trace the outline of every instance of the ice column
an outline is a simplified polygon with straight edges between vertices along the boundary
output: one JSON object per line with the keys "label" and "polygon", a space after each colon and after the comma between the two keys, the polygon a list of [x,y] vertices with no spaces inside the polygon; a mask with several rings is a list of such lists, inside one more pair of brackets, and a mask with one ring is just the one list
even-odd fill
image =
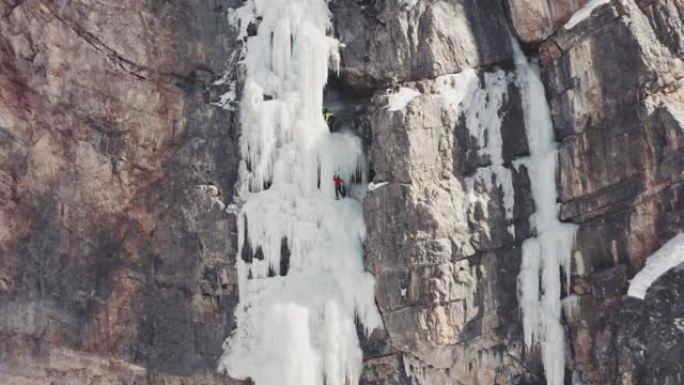
{"label": "ice column", "polygon": [[233,14],[246,19],[250,14],[258,25],[257,34],[247,39],[245,59],[246,79],[240,107],[242,129],[240,183],[237,199],[242,206],[238,215],[238,273],[240,302],[236,310],[237,328],[225,344],[220,369],[237,378],[251,378],[258,385],[344,385],[357,383],[362,364],[356,326],[357,320],[368,330],[381,326],[380,316],[375,305],[373,277],[363,268],[363,246],[365,231],[361,203],[353,198],[335,200],[332,178],[337,173],[348,182],[355,180],[364,185],[366,176],[365,163],[360,139],[349,133],[330,133],[322,115],[324,89],[330,64],[337,65],[338,42],[326,35],[330,28],[330,16],[326,0],[251,0]]}
{"label": "ice column", "polygon": [[535,201],[536,211],[530,218],[531,223],[536,230],[537,236],[526,240],[523,244],[522,266],[518,279],[519,300],[523,315],[525,343],[528,348],[540,347],[548,385],[563,385],[565,361],[564,330],[560,322],[561,312],[561,268],[565,273],[565,278],[569,287],[571,263],[571,256],[576,226],[560,222],[555,177],[558,160],[558,151],[549,110],[538,68],[534,64],[530,64],[516,43],[514,42],[515,63],[517,72],[517,82],[522,94],[526,130],[529,144],[530,156],[518,162],[527,166],[530,178],[532,195]]}

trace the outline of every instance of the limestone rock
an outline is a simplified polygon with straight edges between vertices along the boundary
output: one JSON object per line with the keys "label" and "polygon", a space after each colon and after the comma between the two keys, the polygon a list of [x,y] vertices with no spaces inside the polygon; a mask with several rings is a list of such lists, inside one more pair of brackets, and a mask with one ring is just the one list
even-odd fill
{"label": "limestone rock", "polygon": [[83,0],[66,2],[31,0],[0,2],[0,333],[0,383],[13,384],[137,383],[141,384],[228,383],[212,374],[222,350],[221,343],[232,327],[232,310],[236,302],[234,218],[216,207],[197,186],[213,184],[225,200],[231,198],[237,172],[235,114],[209,104],[218,87],[211,84],[230,70],[235,36],[224,19],[231,1],[139,1],[107,2]]}
{"label": "limestone rock", "polygon": [[510,58],[511,52],[504,12],[499,2],[494,0],[422,0],[409,9],[398,1],[369,1],[343,0],[332,3],[337,36],[345,46],[341,49],[343,78],[349,83],[361,87],[375,87],[397,81],[430,78],[443,74],[458,72],[467,68],[490,65]]}
{"label": "limestone rock", "polygon": [[546,39],[562,26],[571,16],[574,12],[588,2],[588,0],[508,0],[507,2],[509,7],[513,29],[517,36],[525,43],[534,43],[542,41]]}
{"label": "limestone rock", "polygon": [[[376,278],[376,295],[388,335],[389,351],[401,355],[404,365],[391,371],[386,364],[371,363],[366,368],[376,383],[380,374],[390,381],[406,376],[420,383],[470,383],[520,380],[538,378],[539,372],[531,372],[524,367],[520,342],[521,332],[515,325],[516,313],[515,282],[520,262],[520,250],[516,245],[516,235],[523,239],[531,207],[524,191],[530,185],[522,168],[518,176],[520,197],[511,219],[506,217],[502,193],[496,186],[485,183],[476,188],[470,181],[478,169],[491,170],[490,157],[475,154],[487,154],[468,128],[464,116],[439,93],[441,79],[409,83],[423,92],[411,100],[404,109],[388,111],[386,90],[378,91],[373,99],[369,120],[372,130],[370,156],[377,182],[390,182],[387,186],[369,192],[364,203],[368,230],[367,265]],[[520,99],[515,87],[504,87],[505,101],[499,111],[508,146],[518,142],[521,126]],[[526,146],[515,146],[501,151],[509,162],[527,151]],[[469,194],[480,194],[487,199],[486,208],[469,200]],[[486,75],[475,77],[474,90],[482,86]],[[513,223],[520,229],[511,234],[509,230]]]}
{"label": "limestone rock", "polygon": [[[562,203],[561,218],[579,224],[575,251],[572,292],[580,296],[580,317],[568,323],[576,372],[584,384],[609,384],[620,373],[623,383],[643,383],[643,378],[660,378],[661,368],[625,367],[618,355],[627,354],[616,338],[626,325],[620,315],[624,305],[620,298],[626,293],[627,282],[642,266],[646,257],[681,229],[684,201],[681,197],[684,160],[681,156],[684,134],[681,116],[684,104],[682,81],[684,75],[676,34],[671,27],[683,20],[675,4],[625,1],[615,2],[596,11],[593,16],[571,31],[560,31],[541,46],[545,77],[558,139],[562,139],[560,150],[559,191]],[[590,311],[597,308],[605,309],[599,313]]]}

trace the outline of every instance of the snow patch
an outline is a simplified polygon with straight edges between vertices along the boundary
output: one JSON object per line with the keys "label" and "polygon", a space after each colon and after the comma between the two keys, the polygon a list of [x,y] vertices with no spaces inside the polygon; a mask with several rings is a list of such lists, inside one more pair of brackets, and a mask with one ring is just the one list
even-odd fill
{"label": "snow patch", "polygon": [[388,102],[387,109],[390,111],[396,111],[404,109],[410,101],[421,93],[411,88],[401,87],[398,92],[388,94]]}
{"label": "snow patch", "polygon": [[646,260],[644,267],[638,272],[630,282],[627,295],[636,298],[644,299],[648,290],[654,281],[671,269],[684,262],[684,233],[680,233],[666,243]]}
{"label": "snow patch", "polygon": [[610,2],[610,0],[591,0],[581,8],[572,15],[568,22],[564,25],[564,29],[569,30],[571,29],[581,22],[590,17],[593,10]]}
{"label": "snow patch", "polygon": [[376,183],[371,182],[368,186],[368,191],[372,191],[382,187],[388,185],[388,182],[384,182]]}

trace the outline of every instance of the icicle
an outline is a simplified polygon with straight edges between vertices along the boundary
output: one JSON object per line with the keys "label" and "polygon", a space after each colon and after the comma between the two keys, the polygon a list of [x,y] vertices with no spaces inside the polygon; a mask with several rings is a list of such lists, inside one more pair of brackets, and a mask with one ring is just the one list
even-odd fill
{"label": "icicle", "polygon": [[[350,186],[352,181],[365,185],[367,168],[360,139],[349,133],[330,133],[323,119],[323,89],[327,80],[328,65],[339,63],[338,42],[325,35],[331,28],[326,0],[251,0],[243,6],[256,12],[254,20],[260,20],[257,35],[247,39],[245,62],[247,75],[240,112],[242,122],[240,181],[238,200],[243,203],[238,216],[238,273],[240,301],[236,311],[237,329],[227,341],[219,369],[236,378],[252,378],[257,385],[355,385],[361,372],[362,356],[356,332],[357,317],[367,332],[382,325],[374,300],[374,279],[364,268],[362,259],[365,230],[361,203],[354,199],[335,200],[333,177],[339,174]],[[248,19],[244,11],[235,11],[244,19]]]}
{"label": "icicle", "polygon": [[521,91],[525,116],[525,124],[529,145],[530,157],[519,161],[527,166],[530,178],[532,194],[536,207],[536,212],[529,218],[537,233],[536,238],[530,238],[523,243],[521,271],[518,278],[519,300],[523,315],[523,323],[525,342],[529,349],[537,345],[541,346],[543,364],[548,385],[563,385],[565,363],[564,330],[560,323],[561,309],[561,268],[565,273],[567,288],[570,283],[571,256],[576,226],[562,223],[558,220],[559,210],[555,180],[558,154],[549,108],[545,95],[538,68],[534,65],[529,63],[515,40],[513,44],[518,86]]}

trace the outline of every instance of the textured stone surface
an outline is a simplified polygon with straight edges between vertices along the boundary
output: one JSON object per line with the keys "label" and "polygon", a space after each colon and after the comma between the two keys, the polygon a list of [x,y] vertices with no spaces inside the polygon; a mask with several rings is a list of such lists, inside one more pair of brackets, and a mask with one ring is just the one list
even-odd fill
{"label": "textured stone surface", "polygon": [[526,43],[533,43],[543,41],[550,36],[564,24],[565,24],[574,12],[588,2],[588,0],[507,0],[508,3],[513,30],[519,39]]}
{"label": "textured stone surface", "polygon": [[647,17],[659,40],[670,49],[672,53],[684,59],[684,3],[678,0],[639,0],[638,3]]}
{"label": "textured stone surface", "polygon": [[[523,351],[515,283],[520,261],[519,243],[530,235],[527,218],[533,209],[526,169],[512,170],[515,199],[513,219],[505,219],[499,191],[478,190],[490,198],[487,206],[463,211],[467,177],[490,163],[477,157],[477,146],[464,130],[463,123],[433,93],[436,85],[424,78],[482,65],[508,67],[510,54],[489,56],[483,61],[471,60],[475,55],[461,42],[458,59],[423,54],[417,67],[412,49],[402,45],[413,16],[424,12],[420,6],[401,13],[385,2],[367,2],[359,6],[361,16],[352,17],[354,8],[336,11],[337,30],[344,42],[342,77],[346,85],[359,90],[374,86],[375,96],[365,125],[360,128],[370,142],[370,157],[376,181],[390,184],[368,194],[365,205],[368,230],[368,266],[377,278],[377,300],[388,330],[383,351],[368,352],[366,383],[402,382],[402,375],[425,384],[456,383],[543,383],[540,356]],[[636,383],[646,377],[677,382],[678,365],[648,365],[633,349],[642,342],[628,342],[621,336],[632,326],[622,319],[632,300],[623,301],[631,277],[641,268],[647,256],[684,227],[682,118],[681,1],[623,1],[601,7],[570,31],[562,26],[585,1],[558,2],[513,0],[504,3],[511,13],[512,31],[530,48],[531,53],[539,56],[560,149],[560,168],[557,181],[561,204],[561,220],[579,223],[571,287],[565,289],[563,320],[570,339],[567,376],[587,384]],[[501,109],[504,164],[526,154],[520,120],[519,96],[509,89],[508,100]],[[384,109],[387,82],[422,91],[403,111],[391,112]],[[485,43],[496,37],[464,33],[461,20],[452,16],[452,25],[420,24],[424,36],[439,36],[446,41],[455,33]],[[681,352],[666,344],[649,344],[648,358],[666,354],[683,359]],[[639,327],[658,328],[658,321],[638,312]],[[665,282],[664,289],[678,294],[680,289]],[[371,33],[365,23],[379,19]],[[421,72],[415,69],[440,67],[440,71]],[[515,223],[514,237],[506,230]],[[403,367],[395,362],[400,355]]]}
{"label": "textured stone surface", "polygon": [[[572,293],[578,295],[580,315],[568,318],[574,365],[577,374],[585,384],[636,383],[667,383],[664,377],[682,373],[681,367],[669,365],[671,372],[664,373],[659,364],[651,366],[623,362],[641,354],[634,350],[638,344],[620,334],[632,327],[627,321],[651,305],[632,307],[634,300],[622,301],[629,279],[637,273],[647,256],[683,228],[684,200],[682,196],[684,177],[684,122],[681,118],[684,108],[684,73],[677,41],[678,26],[682,21],[681,13],[674,12],[681,3],[615,2],[596,11],[593,16],[571,31],[560,31],[543,44],[540,48],[557,137],[561,139],[559,185],[562,219],[579,223],[574,260]],[[684,358],[680,351],[670,350],[668,344],[649,344],[646,355]],[[643,329],[658,328],[659,320],[642,318],[645,314],[638,314]],[[675,292],[682,288],[668,287]]]}
{"label": "textured stone surface", "polygon": [[[367,263],[376,278],[376,294],[390,342],[383,353],[400,354],[404,366],[391,366],[383,360],[372,359],[367,362],[369,383],[376,383],[379,376],[392,383],[405,376],[419,383],[515,383],[539,379],[539,368],[527,369],[521,346],[521,331],[517,322],[516,279],[520,263],[519,241],[507,231],[512,224],[516,224],[516,235],[522,239],[527,235],[527,218],[530,214],[529,187],[525,171],[521,169],[517,188],[520,198],[512,219],[505,218],[501,194],[497,187],[478,186],[479,193],[491,196],[486,206],[469,205],[467,181],[477,169],[490,167],[491,161],[474,156],[479,149],[476,138],[471,137],[465,123],[435,90],[435,80],[425,80],[411,85],[424,91],[402,110],[390,111],[385,108],[387,101],[383,91],[378,92],[372,101],[369,121],[372,130],[370,152],[376,182],[389,182],[388,186],[369,192],[364,203],[368,230]],[[517,138],[524,136],[519,94],[511,87],[501,110],[503,132],[517,147],[502,150],[508,162],[527,151]]]}
{"label": "textured stone surface", "polygon": [[350,84],[360,87],[374,87],[392,82],[435,77],[441,74],[458,72],[466,68],[484,66],[502,61],[511,56],[510,39],[505,32],[507,28],[504,12],[499,2],[494,0],[420,0],[415,7],[408,9],[397,1],[372,1],[340,0],[332,3],[331,7],[334,13],[334,21],[338,37],[345,46],[341,50],[343,63],[342,76]]}
{"label": "textured stone surface", "polygon": [[654,282],[644,301],[627,298],[620,312],[620,326],[616,337],[619,357],[617,364],[621,375],[620,381],[624,384],[676,384],[682,381],[681,374],[684,370],[684,336],[684,265],[680,265]]}
{"label": "textured stone surface", "polygon": [[228,69],[235,39],[224,18],[230,1],[133,1],[105,2],[84,0],[67,2],[30,0],[0,2],[0,335],[0,381],[4,384],[146,383],[153,384],[225,383],[221,378],[183,378],[213,373],[223,340],[232,328],[232,311],[237,299],[233,267],[235,223],[233,217],[219,210],[204,185],[215,185],[224,197],[231,197],[236,175],[236,133],[231,112],[210,105],[212,96],[222,91],[210,85]]}

